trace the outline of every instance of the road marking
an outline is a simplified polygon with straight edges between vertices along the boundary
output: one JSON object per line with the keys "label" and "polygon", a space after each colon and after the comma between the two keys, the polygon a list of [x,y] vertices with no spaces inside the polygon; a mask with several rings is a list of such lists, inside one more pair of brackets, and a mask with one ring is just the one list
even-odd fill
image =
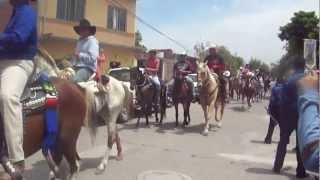
{"label": "road marking", "polygon": [[150,171],[142,172],[142,173],[138,175],[137,180],[192,180],[191,177],[188,176],[177,172],[171,171],[166,171],[152,170]]}
{"label": "road marking", "polygon": [[[257,156],[246,155],[242,154],[231,154],[219,153],[218,156],[229,159],[237,161],[243,161],[257,163],[272,165],[273,165],[274,161],[274,159],[270,158],[265,158]],[[296,161],[285,161],[286,166],[296,166]]]}

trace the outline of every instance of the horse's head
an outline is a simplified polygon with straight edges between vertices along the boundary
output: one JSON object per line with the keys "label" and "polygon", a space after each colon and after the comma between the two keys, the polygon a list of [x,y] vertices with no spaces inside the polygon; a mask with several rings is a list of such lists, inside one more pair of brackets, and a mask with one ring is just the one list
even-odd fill
{"label": "horse's head", "polygon": [[197,83],[199,88],[201,88],[203,86],[203,82],[207,80],[208,78],[209,80],[210,72],[210,71],[208,67],[205,63],[201,62],[197,62],[197,77],[198,83]]}
{"label": "horse's head", "polygon": [[130,69],[130,89],[132,90],[138,85],[142,85],[144,82],[146,78],[145,76],[144,69],[138,67],[134,67]]}

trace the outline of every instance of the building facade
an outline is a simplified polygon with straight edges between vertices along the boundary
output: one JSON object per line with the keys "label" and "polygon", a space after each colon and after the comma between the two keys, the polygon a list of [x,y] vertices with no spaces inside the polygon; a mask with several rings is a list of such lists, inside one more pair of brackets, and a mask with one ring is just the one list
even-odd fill
{"label": "building facade", "polygon": [[73,30],[73,26],[77,25],[80,19],[87,18],[93,26],[94,24],[97,28],[96,36],[100,44],[100,48],[103,48],[108,61],[104,65],[102,71],[105,71],[111,61],[115,61],[120,62],[122,66],[130,66],[135,63],[135,58],[134,54],[135,50],[135,17],[131,14],[134,14],[136,10],[136,0],[44,0],[38,1],[39,27],[39,35],[41,38],[41,45],[44,46],[55,59],[69,59],[74,52],[78,36]]}

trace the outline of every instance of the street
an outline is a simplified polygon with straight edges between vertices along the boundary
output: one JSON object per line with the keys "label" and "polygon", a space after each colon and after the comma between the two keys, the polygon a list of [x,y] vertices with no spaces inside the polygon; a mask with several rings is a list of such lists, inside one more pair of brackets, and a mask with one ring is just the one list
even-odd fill
{"label": "street", "polygon": [[[82,159],[81,168],[78,180],[84,180],[92,179],[99,180],[105,179],[116,180],[138,180],[142,179],[147,180],[169,179],[170,175],[161,177],[161,173],[159,172],[157,176],[148,176],[138,175],[147,171],[152,171],[157,174],[155,171],[170,171],[181,173],[194,180],[280,180],[295,179],[295,171],[296,165],[295,154],[292,150],[295,144],[295,139],[292,135],[282,174],[276,175],[271,171],[275,154],[276,146],[279,139],[279,128],[277,127],[274,133],[274,142],[270,145],[262,144],[266,134],[268,123],[268,117],[264,109],[267,101],[254,104],[250,110],[245,107],[240,103],[234,101],[227,105],[222,128],[218,130],[210,132],[208,136],[204,136],[200,134],[204,120],[202,111],[199,105],[195,103],[191,108],[191,125],[183,129],[182,127],[175,128],[174,112],[172,108],[168,110],[163,129],[156,126],[153,119],[151,128],[146,128],[144,119],[141,120],[140,129],[135,127],[136,120],[131,120],[129,123],[119,126],[124,152],[124,160],[118,161],[113,158],[110,159],[107,169],[103,174],[95,175],[95,169],[106,148],[106,128],[102,126],[99,130],[98,137],[93,147],[87,131],[83,128],[78,144],[78,150]],[[28,179],[48,179],[48,168],[42,156],[38,153],[27,160],[27,170],[24,175]],[[180,124],[182,121],[182,106],[180,112]],[[173,180],[177,178],[171,178]]]}

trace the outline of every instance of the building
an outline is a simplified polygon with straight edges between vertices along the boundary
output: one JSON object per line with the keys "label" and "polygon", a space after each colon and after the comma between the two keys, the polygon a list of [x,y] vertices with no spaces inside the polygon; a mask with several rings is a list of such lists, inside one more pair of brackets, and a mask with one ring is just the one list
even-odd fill
{"label": "building", "polygon": [[[129,66],[135,63],[134,51],[135,53],[135,17],[130,13],[135,13],[136,9],[136,0],[43,0],[38,2],[39,24],[39,33],[42,38],[41,43],[52,55],[56,59],[61,59],[72,56],[75,48],[75,43],[78,37],[76,33],[73,30],[73,26],[77,25],[80,19],[85,18],[89,20],[93,25],[97,26],[97,32],[96,36],[100,43],[100,47],[104,49],[107,58],[107,62],[114,61],[118,61],[124,66]],[[105,66],[108,66],[108,62]]]}

